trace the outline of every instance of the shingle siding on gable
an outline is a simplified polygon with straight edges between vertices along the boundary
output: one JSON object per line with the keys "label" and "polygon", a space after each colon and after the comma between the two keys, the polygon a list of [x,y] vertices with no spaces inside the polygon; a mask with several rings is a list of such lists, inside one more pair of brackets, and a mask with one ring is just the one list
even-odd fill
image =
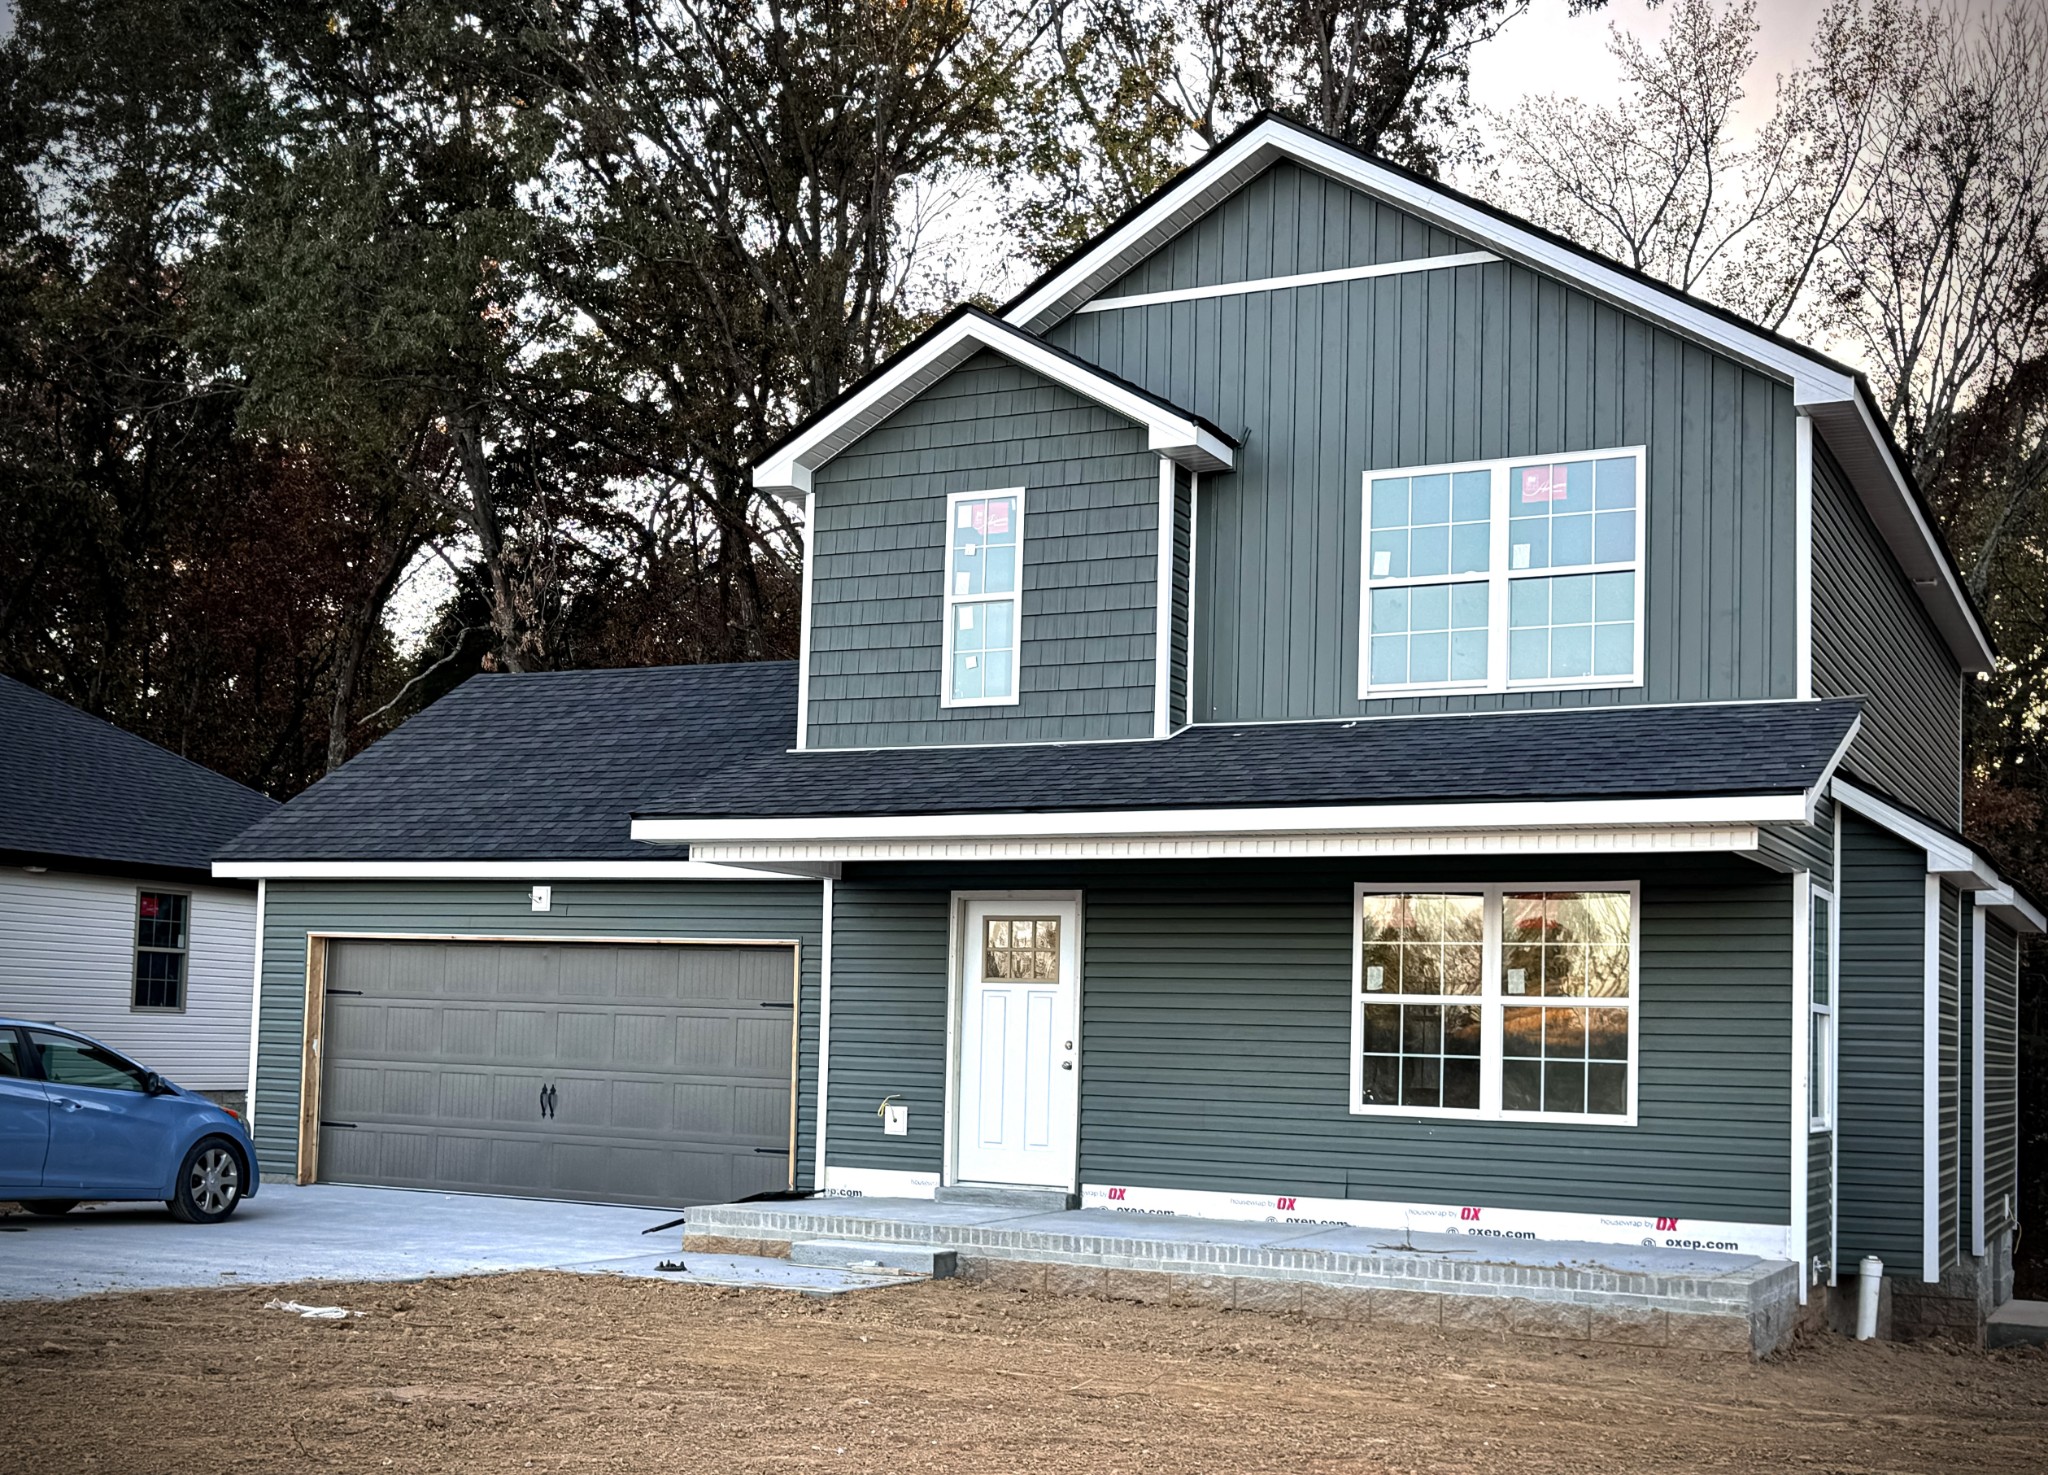
{"label": "shingle siding on gable", "polygon": [[1264,173],[1126,273],[1101,295],[1110,298],[1464,253],[1479,249],[1471,242],[1318,173],[1291,163],[1281,163]]}
{"label": "shingle siding on gable", "polygon": [[[1053,343],[1194,411],[1245,441],[1233,474],[1202,479],[1194,635],[1198,721],[1270,720],[1547,706],[1791,697],[1795,690],[1795,411],[1790,388],[1553,279],[1505,262],[1069,316],[1047,333]],[[1646,686],[1603,691],[1358,699],[1363,481],[1366,470],[1632,446],[1647,445]],[[1259,217],[1279,262],[1299,261],[1300,213],[1246,191],[1220,209]]]}
{"label": "shingle siding on gable", "polygon": [[[1152,735],[1159,467],[1142,428],[1041,377],[985,352],[967,363],[817,472],[808,743],[820,747],[1126,738]],[[1025,489],[1020,701],[1012,708],[941,708],[947,495],[1020,486]]]}
{"label": "shingle siding on gable", "polygon": [[1816,696],[1862,695],[1868,698],[1861,728],[1844,768],[1949,825],[1960,824],[1961,700],[1959,669],[1831,454],[1817,440],[1814,459],[1813,691]]}

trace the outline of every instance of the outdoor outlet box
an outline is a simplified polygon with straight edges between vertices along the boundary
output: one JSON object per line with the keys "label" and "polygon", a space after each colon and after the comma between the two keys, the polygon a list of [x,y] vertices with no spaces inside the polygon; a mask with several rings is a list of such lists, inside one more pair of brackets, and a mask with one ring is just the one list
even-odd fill
{"label": "outdoor outlet box", "polygon": [[884,1129],[885,1135],[907,1136],[907,1105],[892,1104],[884,1106]]}
{"label": "outdoor outlet box", "polygon": [[544,913],[551,911],[551,886],[533,886],[531,890],[531,910],[536,913]]}

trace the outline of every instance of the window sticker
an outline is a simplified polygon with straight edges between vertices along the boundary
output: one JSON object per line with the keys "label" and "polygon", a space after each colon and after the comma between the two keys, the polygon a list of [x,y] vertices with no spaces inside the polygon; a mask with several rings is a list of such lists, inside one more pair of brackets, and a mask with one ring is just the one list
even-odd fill
{"label": "window sticker", "polygon": [[1006,499],[999,499],[987,504],[988,508],[986,527],[980,530],[990,534],[1003,534],[1009,532],[1010,512],[1010,501]]}
{"label": "window sticker", "polygon": [[1380,991],[1384,989],[1385,975],[1385,970],[1383,966],[1371,966],[1366,969],[1366,988],[1371,991]]}
{"label": "window sticker", "polygon": [[1531,504],[1565,500],[1567,493],[1567,474],[1565,466],[1524,467],[1521,474],[1521,503]]}
{"label": "window sticker", "polygon": [[971,605],[961,607],[959,627],[961,631],[972,631],[975,627],[975,607]]}
{"label": "window sticker", "polygon": [[960,572],[955,574],[955,594],[964,595],[971,592],[971,575],[966,572]]}
{"label": "window sticker", "polygon": [[961,529],[968,529],[974,527],[975,504],[962,502],[958,508],[956,526]]}
{"label": "window sticker", "polygon": [[1513,995],[1521,995],[1526,993],[1526,971],[1521,968],[1511,968],[1506,971],[1506,992]]}
{"label": "window sticker", "polygon": [[1511,553],[1510,567],[1514,569],[1527,569],[1530,565],[1531,545],[1526,543],[1519,543],[1512,546]]}
{"label": "window sticker", "polygon": [[1383,549],[1374,552],[1373,573],[1374,577],[1386,577],[1390,573],[1391,559],[1391,552]]}

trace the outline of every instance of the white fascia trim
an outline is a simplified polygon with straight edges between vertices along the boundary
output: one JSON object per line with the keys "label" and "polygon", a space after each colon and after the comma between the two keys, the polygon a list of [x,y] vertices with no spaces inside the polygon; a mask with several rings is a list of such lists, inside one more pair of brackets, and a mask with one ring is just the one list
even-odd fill
{"label": "white fascia trim", "polygon": [[1810,416],[1800,412],[1795,419],[1795,694],[1801,700],[1812,698],[1813,568],[1813,422]]}
{"label": "white fascia trim", "polygon": [[2021,933],[2038,934],[2048,931],[2048,917],[2010,886],[2001,883],[1993,888],[1978,890],[1974,899],[1976,905],[1998,916],[1999,920]]}
{"label": "white fascia trim", "polygon": [[1997,875],[1969,847],[1844,779],[1834,778],[1829,789],[1836,801],[1927,853],[1927,872],[1969,889],[1995,888],[2000,884]]}
{"label": "white fascia trim", "polygon": [[1551,831],[1452,831],[1068,839],[773,841],[696,842],[691,852],[725,865],[890,862],[1133,861],[1220,859],[1269,861],[1283,859],[1552,856],[1725,852],[1753,854],[1760,844],[1756,826],[1714,825]]}
{"label": "white fascia trim", "polygon": [[1970,1065],[1972,1195],[1971,1212],[1971,1253],[1980,1258],[1986,1254],[1986,1205],[1985,1182],[1986,1133],[1985,1122],[1985,1020],[1986,966],[1985,907],[1980,904],[1973,908],[1971,972],[1969,982],[1972,1024],[1971,1037],[1967,1043]]}
{"label": "white fascia trim", "polygon": [[1400,260],[1375,264],[1114,297],[1094,297],[1075,308],[1076,313],[1086,314],[1237,295],[1283,290],[1466,266],[1490,264],[1501,259],[1490,252],[1476,251]]}
{"label": "white fascia trim", "polygon": [[812,652],[813,624],[813,582],[815,539],[816,495],[807,491],[804,496],[800,617],[800,639],[795,746],[798,751],[808,747],[808,691]]}
{"label": "white fascia trim", "polygon": [[1168,457],[1161,456],[1158,508],[1157,564],[1155,586],[1154,715],[1153,736],[1160,740],[1172,735],[1172,716],[1170,708],[1173,614],[1174,546],[1176,531],[1176,466]]}
{"label": "white fascia trim", "polygon": [[1922,1114],[1923,1151],[1922,1158],[1922,1280],[1936,1283],[1940,1276],[1940,991],[1942,877],[1930,870],[1925,878],[1923,927]]}
{"label": "white fascia trim", "polygon": [[982,317],[967,314],[867,382],[838,407],[817,418],[755,468],[752,481],[757,490],[792,498],[810,494],[812,473],[979,350],[988,349],[1148,428],[1149,449],[1197,470],[1229,470],[1235,457],[1230,445],[1192,419],[1170,411],[1119,382],[1076,363],[1025,332]]}
{"label": "white fascia trim", "polygon": [[724,881],[813,879],[799,876],[780,876],[692,860],[604,861],[533,861],[214,861],[213,875],[222,879],[293,880],[514,880],[522,881],[623,880],[695,880]]}
{"label": "white fascia trim", "polygon": [[996,838],[1086,838],[1311,834],[1436,830],[1632,828],[1681,825],[1744,825],[1803,822],[1808,809],[1805,793],[1676,798],[1236,808],[734,818],[652,817],[633,820],[631,837],[640,842],[677,843],[874,840],[986,840]]}

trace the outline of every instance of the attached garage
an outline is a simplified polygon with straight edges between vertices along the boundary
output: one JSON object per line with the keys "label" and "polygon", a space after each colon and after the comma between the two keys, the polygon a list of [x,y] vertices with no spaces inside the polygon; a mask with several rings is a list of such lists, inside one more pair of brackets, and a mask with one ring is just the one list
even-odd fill
{"label": "attached garage", "polygon": [[313,937],[308,1005],[320,1042],[304,1095],[309,1117],[302,1150],[320,1181],[658,1205],[722,1202],[791,1185],[795,1168],[794,1096],[797,948],[787,943],[569,942]]}

